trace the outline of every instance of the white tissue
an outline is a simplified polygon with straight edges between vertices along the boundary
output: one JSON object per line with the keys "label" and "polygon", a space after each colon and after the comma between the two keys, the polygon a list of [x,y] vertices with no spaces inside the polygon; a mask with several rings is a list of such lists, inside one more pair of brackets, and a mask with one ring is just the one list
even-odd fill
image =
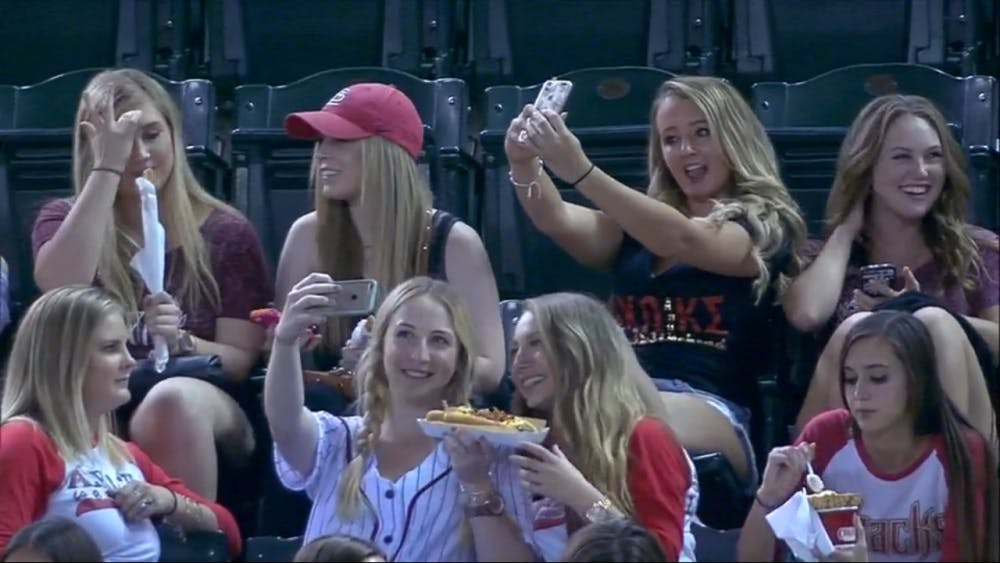
{"label": "white tissue", "polygon": [[810,505],[803,491],[798,491],[788,501],[768,514],[766,518],[776,537],[784,541],[799,560],[808,562],[817,561],[815,553],[819,553],[826,557],[834,552],[834,547],[824,527],[819,515]]}
{"label": "white tissue", "polygon": [[[165,265],[165,231],[159,220],[156,186],[142,176],[135,180],[140,197],[143,223],[143,235],[144,245],[131,260],[131,267],[140,274],[150,294],[161,293],[164,289]],[[169,357],[169,350],[165,337],[154,335],[153,340],[154,347],[150,354],[157,372],[161,373],[165,370]]]}

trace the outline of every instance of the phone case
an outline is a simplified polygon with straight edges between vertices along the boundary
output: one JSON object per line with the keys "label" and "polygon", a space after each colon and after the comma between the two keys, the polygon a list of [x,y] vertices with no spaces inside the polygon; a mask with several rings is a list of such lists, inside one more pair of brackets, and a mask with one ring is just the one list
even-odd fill
{"label": "phone case", "polygon": [[895,282],[896,274],[896,269],[894,265],[890,264],[876,264],[863,266],[860,270],[860,274],[865,285],[870,283],[880,281],[891,288]]}
{"label": "phone case", "polygon": [[559,80],[554,79],[545,81],[533,105],[537,110],[548,109],[558,113],[562,111],[573,87],[573,82],[566,80]]}
{"label": "phone case", "polygon": [[338,282],[341,288],[340,293],[337,298],[336,316],[366,316],[374,313],[377,297],[378,285],[376,280],[362,279]]}

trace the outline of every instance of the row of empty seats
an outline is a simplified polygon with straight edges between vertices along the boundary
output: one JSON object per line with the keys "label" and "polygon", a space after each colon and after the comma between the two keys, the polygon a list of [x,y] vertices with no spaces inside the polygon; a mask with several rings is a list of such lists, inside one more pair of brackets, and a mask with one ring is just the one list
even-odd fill
{"label": "row of empty seats", "polygon": [[626,65],[647,66],[671,72],[725,75],[744,85],[761,80],[801,80],[847,64],[895,62],[927,64],[957,75],[996,73],[998,3],[988,0],[632,0],[297,0],[0,0],[0,84],[30,84],[73,69],[89,67],[134,66],[175,80],[206,77],[222,85],[228,100],[229,86],[250,83],[280,84],[330,68],[382,66],[426,78],[461,77],[478,90],[494,84],[529,84],[579,68]]}
{"label": "row of empty seats", "polygon": [[[281,122],[288,112],[320,108],[332,93],[353,82],[378,81],[395,84],[415,102],[427,132],[421,161],[435,194],[436,205],[461,217],[480,231],[491,257],[503,298],[515,298],[561,289],[606,293],[606,279],[579,266],[530,225],[517,203],[509,183],[502,144],[506,127],[523,105],[533,100],[540,87],[496,86],[485,90],[485,126],[477,136],[468,130],[470,90],[461,79],[426,80],[385,68],[333,69],[284,86],[248,85],[236,88],[237,103],[229,151],[222,151],[214,123],[215,87],[208,80],[161,81],[181,107],[189,155],[203,183],[244,212],[257,227],[273,268],[290,223],[312,207],[307,181],[311,144],[288,139]],[[925,95],[938,103],[968,155],[975,189],[969,218],[993,230],[998,226],[999,87],[996,78],[976,75],[957,78],[922,65],[891,64],[850,66],[799,84],[759,83],[752,88],[752,105],[776,145],[786,183],[803,208],[813,234],[820,234],[826,195],[832,182],[835,157],[847,126],[871,97],[893,91]],[[33,294],[29,233],[37,210],[45,201],[70,194],[71,127],[78,95],[96,69],[83,69],[28,87],[0,87],[0,251],[12,265],[15,293],[21,300]],[[658,86],[672,74],[648,66],[583,69],[563,76],[576,84],[568,103],[569,122],[594,162],[619,179],[638,188],[645,186],[649,105]],[[563,190],[567,199],[584,203],[573,190]]]}

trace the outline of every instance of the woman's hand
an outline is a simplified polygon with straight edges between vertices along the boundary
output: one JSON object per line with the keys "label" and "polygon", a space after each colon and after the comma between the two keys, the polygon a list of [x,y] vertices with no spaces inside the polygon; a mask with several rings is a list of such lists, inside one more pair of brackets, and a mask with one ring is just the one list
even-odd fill
{"label": "woman's hand", "polygon": [[507,156],[508,163],[513,164],[521,164],[538,157],[538,151],[527,139],[527,133],[525,129],[528,116],[532,106],[529,104],[524,107],[519,115],[513,119],[509,125],[505,138],[504,145],[505,152]]}
{"label": "woman's hand", "polygon": [[86,138],[92,150],[94,166],[110,168],[122,172],[130,159],[142,114],[141,110],[132,110],[125,112],[115,120],[113,96],[108,95],[106,100],[102,100],[89,109],[88,120],[80,122],[80,130]]}
{"label": "woman's hand", "polygon": [[809,463],[813,456],[814,446],[810,444],[800,444],[796,446],[788,446],[775,448],[770,452],[757,495],[761,502],[770,506],[776,506],[785,502],[800,485]]}
{"label": "woman's hand", "polygon": [[143,300],[143,308],[144,312],[143,321],[150,334],[161,336],[166,340],[170,350],[177,350],[183,313],[172,297],[164,291],[156,294],[146,296]]}
{"label": "woman's hand", "polygon": [[460,430],[456,430],[447,434],[444,438],[444,446],[451,459],[452,467],[462,486],[469,490],[480,491],[490,490],[493,486],[489,471],[495,455],[495,450],[482,438],[474,438],[467,433]]}
{"label": "woman's hand", "polygon": [[533,493],[542,495],[572,508],[582,518],[591,506],[605,496],[596,489],[555,445],[551,451],[540,445],[529,443],[524,443],[518,446],[521,453],[512,455],[510,459],[520,467],[520,477],[525,487]]}
{"label": "woman's hand", "polygon": [[341,288],[325,273],[312,273],[297,283],[289,293],[284,310],[276,327],[272,346],[279,345],[298,346],[301,338],[308,338],[313,326],[325,324],[327,317],[335,312],[336,298]]}
{"label": "woman's hand", "polygon": [[845,562],[858,562],[867,563],[869,560],[869,554],[867,544],[866,533],[860,517],[855,513],[853,520],[856,537],[855,545],[848,547],[836,547],[833,553],[828,556],[824,556],[819,553],[812,553],[818,561]]}
{"label": "woman's hand", "polygon": [[153,517],[170,514],[176,507],[174,494],[164,487],[152,485],[144,481],[133,480],[117,491],[108,491],[111,498],[121,511],[126,521],[131,522],[138,522]]}
{"label": "woman's hand", "polygon": [[899,296],[907,292],[920,292],[920,285],[913,274],[909,267],[903,267],[904,287],[901,291],[895,291],[883,282],[879,281],[867,283],[865,285],[864,290],[853,290],[852,299],[851,305],[853,310],[858,311],[872,311],[881,303]]}
{"label": "woman's hand", "polygon": [[528,142],[535,147],[550,171],[565,182],[575,182],[587,172],[591,164],[583,150],[579,140],[566,126],[562,116],[550,110],[537,111],[528,105],[528,115],[524,126]]}

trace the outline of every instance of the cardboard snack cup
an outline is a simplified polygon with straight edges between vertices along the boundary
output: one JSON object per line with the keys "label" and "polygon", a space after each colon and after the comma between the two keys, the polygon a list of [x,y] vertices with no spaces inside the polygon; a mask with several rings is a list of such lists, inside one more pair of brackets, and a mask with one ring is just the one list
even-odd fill
{"label": "cardboard snack cup", "polygon": [[807,496],[810,505],[818,514],[826,532],[834,547],[851,547],[857,542],[856,533],[853,521],[854,516],[862,506],[862,497],[857,494],[847,494],[830,491],[824,491],[817,494]]}

